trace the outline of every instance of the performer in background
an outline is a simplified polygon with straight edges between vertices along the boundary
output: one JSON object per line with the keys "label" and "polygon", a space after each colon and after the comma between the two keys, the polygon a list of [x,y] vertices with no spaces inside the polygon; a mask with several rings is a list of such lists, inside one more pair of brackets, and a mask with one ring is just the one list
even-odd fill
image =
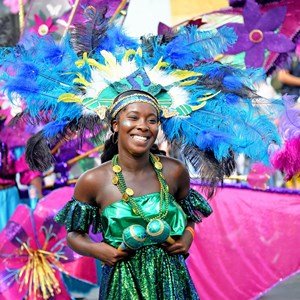
{"label": "performer in background", "polygon": [[[4,228],[7,222],[18,204],[22,203],[20,197],[16,180],[17,173],[20,177],[20,183],[28,186],[30,191],[35,193],[35,198],[38,199],[42,197],[42,184],[41,173],[38,171],[31,171],[25,160],[25,153],[26,135],[29,139],[29,135],[25,131],[25,127],[20,124],[12,127],[4,124],[7,117],[7,111],[0,108],[0,166],[0,207],[1,211],[0,218],[0,231]],[[30,207],[29,198],[28,200],[28,204]]]}
{"label": "performer in background", "polygon": [[289,62],[285,63],[285,68],[279,69],[273,77],[271,82],[276,91],[282,94],[287,94],[295,97],[295,102],[299,102],[300,92],[300,61],[299,63],[300,57],[300,43],[298,43],[294,53],[290,54],[289,57],[290,57]]}

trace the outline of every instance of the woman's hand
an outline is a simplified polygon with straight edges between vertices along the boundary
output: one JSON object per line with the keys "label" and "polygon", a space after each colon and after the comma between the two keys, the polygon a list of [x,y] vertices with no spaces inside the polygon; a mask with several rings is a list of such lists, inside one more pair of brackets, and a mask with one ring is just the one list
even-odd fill
{"label": "woman's hand", "polygon": [[103,242],[97,243],[91,240],[87,233],[69,232],[67,236],[67,242],[69,247],[76,252],[84,256],[88,256],[93,257],[100,260],[105,264],[110,266],[114,266],[117,262],[124,259],[129,256],[133,252],[129,251],[121,251]]}
{"label": "woman's hand", "polygon": [[172,255],[175,254],[180,254],[184,255],[187,254],[191,246],[193,241],[193,237],[191,233],[187,230],[185,230],[183,234],[180,238],[176,240],[174,244],[171,245],[166,243],[162,244],[162,246],[168,253]]}
{"label": "woman's hand", "polygon": [[105,264],[109,266],[113,266],[118,262],[124,259],[130,255],[130,252],[125,251],[127,250],[122,251],[115,248],[103,242],[99,243],[94,243],[92,247],[93,247],[93,252],[95,253],[93,256],[100,260]]}

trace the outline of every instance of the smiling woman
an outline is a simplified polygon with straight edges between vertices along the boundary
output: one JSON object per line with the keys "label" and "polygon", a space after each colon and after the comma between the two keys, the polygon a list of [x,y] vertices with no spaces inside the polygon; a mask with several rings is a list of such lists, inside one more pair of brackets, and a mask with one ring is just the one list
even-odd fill
{"label": "smiling woman", "polygon": [[[115,100],[112,105],[111,111],[112,121],[111,120],[113,134],[111,142],[115,144],[117,139],[119,140],[118,146],[123,148],[122,150],[138,155],[139,153],[151,148],[155,141],[158,133],[159,123],[159,105],[156,99],[149,94],[141,91],[134,90],[130,90],[119,95]],[[102,157],[102,162],[113,158],[111,157],[105,158],[106,154],[107,144]],[[115,149],[118,150],[117,146]]]}
{"label": "smiling woman", "polygon": [[118,120],[114,120],[113,125],[114,132],[118,133],[119,141],[119,147],[123,147],[122,150],[124,151],[128,151],[132,154],[138,155],[144,152],[150,148],[153,144],[157,136],[158,132],[158,113],[153,106],[145,103],[137,103],[139,102],[130,104],[121,111]]}
{"label": "smiling woman", "polygon": [[[77,182],[74,197],[57,216],[57,221],[65,224],[68,230],[68,244],[78,253],[100,259],[103,263],[99,299],[198,299],[184,261],[192,242],[194,222],[200,222],[202,216],[210,216],[211,208],[203,197],[189,187],[189,174],[182,163],[154,152],[155,141],[160,124],[166,139],[179,146],[183,158],[205,182],[205,187],[213,187],[234,169],[233,154],[243,153],[257,161],[268,162],[270,145],[279,141],[275,126],[270,119],[275,116],[273,106],[270,115],[263,114],[267,109],[259,107],[272,102],[258,96],[253,87],[254,83],[261,79],[261,72],[253,70],[242,70],[213,60],[216,55],[222,53],[235,41],[236,37],[232,30],[225,28],[219,31],[201,31],[194,27],[184,27],[177,32],[171,32],[164,36],[141,37],[138,41],[125,35],[123,31],[105,17],[105,10],[98,11],[91,5],[84,10],[86,20],[76,25],[70,39],[56,45],[51,38],[32,37],[32,47],[19,47],[0,50],[1,78],[4,82],[1,88],[12,98],[17,94],[24,102],[24,116],[38,123],[43,119],[46,124],[27,144],[27,159],[33,169],[47,170],[51,166],[52,158],[49,146],[77,132],[98,130],[110,123],[112,134],[106,143],[101,165],[84,173]],[[90,224],[95,232],[102,232],[103,242],[93,243],[88,235]],[[16,72],[12,75],[12,65]],[[274,104],[281,105],[277,99]]]}
{"label": "smiling woman", "polygon": [[[140,142],[140,146],[143,147],[150,144],[151,152],[157,154],[162,153],[157,149],[156,145],[153,145],[158,133],[159,121],[160,114],[159,105],[156,99],[146,92],[135,90],[129,90],[118,95],[113,102],[111,109],[110,120],[112,134],[105,144],[105,147],[100,161],[105,162],[112,159],[114,155],[118,153],[118,139],[120,128],[126,130],[127,128],[127,135],[131,136],[126,142],[133,145],[136,143]],[[126,141],[121,139],[122,143]]]}
{"label": "smiling woman", "polygon": [[[184,202],[192,196],[202,207],[202,213],[208,215],[212,212],[210,207],[201,196],[194,191],[189,192],[189,173],[179,161],[151,153],[158,131],[161,111],[157,100],[145,91],[129,90],[119,95],[113,102],[110,109],[112,135],[105,145],[101,166],[88,171],[81,176],[76,186],[73,200],[57,215],[57,220],[66,224],[69,231],[68,242],[71,248],[78,253],[99,259],[104,263],[100,288],[100,299],[199,299],[186,267],[184,259],[192,243],[194,221],[191,215],[185,213],[178,201]],[[93,243],[86,233],[92,215],[95,229],[101,229],[104,239],[102,243]],[[124,236],[125,232],[139,245],[136,249]],[[131,228],[142,228],[142,236]],[[159,220],[157,224],[152,221]]]}

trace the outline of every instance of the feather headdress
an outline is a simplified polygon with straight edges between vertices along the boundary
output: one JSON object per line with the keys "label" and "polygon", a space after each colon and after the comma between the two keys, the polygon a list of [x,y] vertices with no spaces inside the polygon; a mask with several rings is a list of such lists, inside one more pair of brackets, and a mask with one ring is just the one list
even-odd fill
{"label": "feather headdress", "polygon": [[[215,56],[225,51],[236,39],[235,33],[229,28],[223,28],[218,31],[201,31],[194,27],[181,28],[178,32],[164,36],[143,37],[138,41],[127,36],[123,31],[107,21],[104,16],[89,6],[86,10],[86,21],[83,25],[77,26],[63,44],[57,44],[49,38],[31,37],[31,47],[19,46],[2,50],[0,56],[0,63],[5,72],[2,76],[4,83],[3,88],[12,99],[17,95],[23,99],[26,105],[25,113],[35,120],[48,121],[42,132],[31,142],[45,150],[45,143],[41,139],[55,139],[79,128],[91,128],[105,121],[113,100],[120,93],[131,89],[146,91],[156,98],[160,106],[162,128],[167,139],[181,145],[183,157],[192,163],[198,172],[202,170],[207,160],[211,163],[204,169],[220,179],[234,167],[229,161],[235,153],[244,153],[256,161],[268,162],[268,148],[271,143],[279,143],[279,138],[270,117],[261,113],[258,106],[272,102],[262,98],[256,94],[253,84],[263,78],[259,70],[242,70],[234,66],[225,65],[213,60]],[[35,151],[29,151],[28,160],[32,167],[46,169],[52,161],[35,155]]]}

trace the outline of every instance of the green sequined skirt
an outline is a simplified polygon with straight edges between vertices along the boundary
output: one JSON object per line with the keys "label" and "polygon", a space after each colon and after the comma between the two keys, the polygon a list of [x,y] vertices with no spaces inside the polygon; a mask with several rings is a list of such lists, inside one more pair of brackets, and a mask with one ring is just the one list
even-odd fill
{"label": "green sequined skirt", "polygon": [[159,299],[172,300],[179,300],[199,299],[182,255],[170,255],[161,248],[156,246],[148,246],[137,251],[130,259],[119,262],[115,267],[103,266],[101,279],[99,300],[119,299],[124,300],[132,300],[136,299],[153,300]]}

